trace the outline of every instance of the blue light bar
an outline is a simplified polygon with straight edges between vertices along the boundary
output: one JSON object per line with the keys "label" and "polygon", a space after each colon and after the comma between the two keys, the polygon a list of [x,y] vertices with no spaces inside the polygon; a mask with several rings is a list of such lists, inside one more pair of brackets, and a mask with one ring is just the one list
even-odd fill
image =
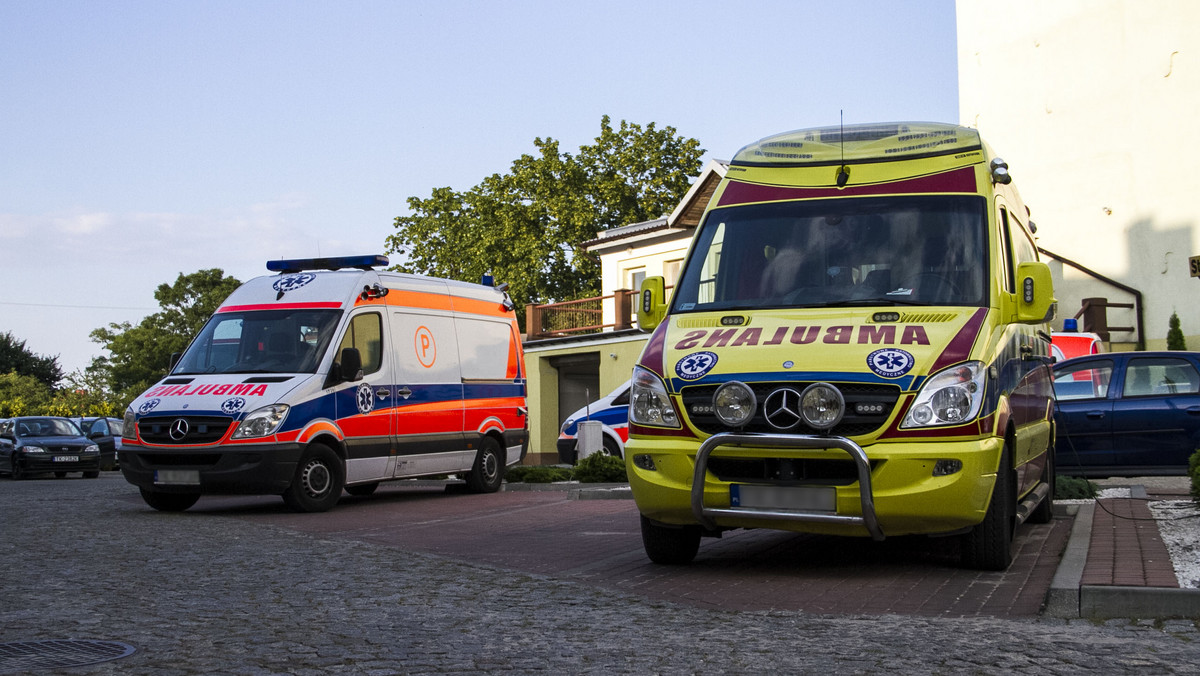
{"label": "blue light bar", "polygon": [[310,270],[336,270],[346,268],[354,268],[362,270],[370,270],[374,267],[380,267],[389,265],[389,259],[382,255],[361,255],[357,256],[282,260],[268,261],[266,266],[269,271],[287,274]]}

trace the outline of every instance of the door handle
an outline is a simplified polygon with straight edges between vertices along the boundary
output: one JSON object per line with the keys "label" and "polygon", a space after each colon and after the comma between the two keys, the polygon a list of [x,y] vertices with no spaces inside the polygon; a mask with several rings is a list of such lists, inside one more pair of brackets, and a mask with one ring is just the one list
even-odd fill
{"label": "door handle", "polygon": [[376,392],[376,396],[380,399],[385,399],[389,397],[391,393],[390,389],[381,387]]}
{"label": "door handle", "polygon": [[397,390],[397,395],[404,399],[409,398],[412,394],[412,390],[406,386],[402,386],[401,388]]}
{"label": "door handle", "polygon": [[1105,417],[1105,413],[1102,411],[1094,411],[1086,413],[1086,416],[1088,419],[1095,420],[1103,419]]}
{"label": "door handle", "polygon": [[1200,407],[1189,407],[1186,411],[1189,415],[1196,416],[1200,416]]}

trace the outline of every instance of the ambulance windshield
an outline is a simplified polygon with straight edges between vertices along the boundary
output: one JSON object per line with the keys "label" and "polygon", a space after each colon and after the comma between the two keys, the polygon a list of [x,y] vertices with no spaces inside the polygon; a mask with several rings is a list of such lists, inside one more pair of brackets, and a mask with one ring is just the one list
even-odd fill
{"label": "ambulance windshield", "polygon": [[336,329],[341,314],[339,310],[294,309],[290,310],[267,310],[218,313],[211,318],[174,368],[172,375],[215,373],[314,373]]}
{"label": "ambulance windshield", "polygon": [[730,309],[910,305],[982,306],[988,302],[988,268],[985,200],[978,196],[884,196],[789,202],[734,207],[710,211],[697,236],[689,262],[673,294],[672,312],[695,312]]}

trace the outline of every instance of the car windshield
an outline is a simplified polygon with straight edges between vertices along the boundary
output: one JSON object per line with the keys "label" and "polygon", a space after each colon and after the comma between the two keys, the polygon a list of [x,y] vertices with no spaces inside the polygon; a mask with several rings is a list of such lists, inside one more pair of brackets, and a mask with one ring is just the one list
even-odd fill
{"label": "car windshield", "polygon": [[82,432],[74,422],[66,419],[48,418],[33,418],[16,421],[16,432],[18,436],[29,437],[74,436],[81,436]]}
{"label": "car windshield", "polygon": [[987,304],[986,201],[977,196],[888,196],[880,197],[815,200],[734,207],[710,212],[700,229],[689,262],[672,298],[672,312],[694,312],[737,309],[848,306],[929,305],[981,306]]}
{"label": "car windshield", "polygon": [[175,366],[172,375],[212,373],[313,373],[331,340],[342,312],[338,310],[287,309],[219,313],[211,318]]}

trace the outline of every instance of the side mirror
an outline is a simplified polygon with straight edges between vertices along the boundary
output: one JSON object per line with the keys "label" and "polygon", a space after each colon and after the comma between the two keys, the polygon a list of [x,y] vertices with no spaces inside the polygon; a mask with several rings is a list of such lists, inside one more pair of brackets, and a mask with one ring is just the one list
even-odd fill
{"label": "side mirror", "polygon": [[173,352],[170,356],[169,363],[168,372],[173,371],[173,370],[180,360],[182,356],[182,352]]}
{"label": "side mirror", "polygon": [[323,387],[329,388],[344,382],[355,382],[363,379],[361,356],[357,348],[349,347],[343,349],[339,361],[333,361]]}
{"label": "side mirror", "polygon": [[1057,300],[1054,298],[1052,277],[1049,266],[1041,262],[1026,262],[1019,265],[1017,271],[1017,322],[1035,324],[1048,322],[1052,320],[1056,311]]}
{"label": "side mirror", "polygon": [[666,314],[665,281],[662,276],[645,277],[641,285],[637,310],[637,317],[639,328],[644,331],[652,331],[662,322]]}
{"label": "side mirror", "polygon": [[342,350],[340,363],[341,367],[341,379],[346,382],[356,382],[363,379],[361,354],[357,348],[347,347]]}

